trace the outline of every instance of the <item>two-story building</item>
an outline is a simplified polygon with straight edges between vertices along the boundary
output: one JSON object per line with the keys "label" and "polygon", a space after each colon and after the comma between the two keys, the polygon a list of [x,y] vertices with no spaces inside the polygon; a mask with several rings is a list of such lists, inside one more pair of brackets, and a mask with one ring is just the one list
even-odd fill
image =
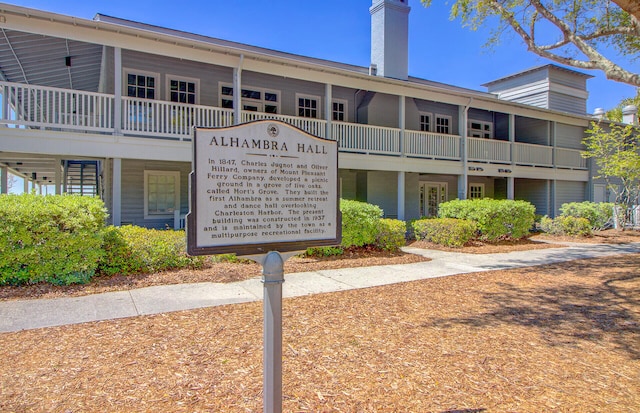
{"label": "two-story building", "polygon": [[488,83],[486,93],[408,76],[408,0],[373,0],[371,8],[372,37],[371,66],[361,67],[276,51],[103,15],[88,20],[0,3],[0,164],[6,184],[7,171],[25,178],[25,189],[52,184],[56,192],[98,194],[104,199],[114,225],[127,223],[158,228],[181,225],[180,219],[188,210],[188,178],[192,159],[191,126],[215,127],[267,118],[283,120],[311,133],[339,142],[340,195],[344,198],[362,200],[382,206],[386,216],[407,220],[436,214],[438,205],[446,200],[485,197],[529,200],[540,214],[555,215],[563,202],[595,199],[588,162],[580,156],[581,141],[592,118],[586,114],[587,75],[550,64]]}

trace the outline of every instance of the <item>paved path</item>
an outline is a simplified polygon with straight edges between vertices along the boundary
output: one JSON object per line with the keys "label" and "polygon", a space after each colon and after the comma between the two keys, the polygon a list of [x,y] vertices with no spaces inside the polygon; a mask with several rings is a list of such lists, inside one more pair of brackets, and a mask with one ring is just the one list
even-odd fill
{"label": "paved path", "polygon": [[[258,273],[256,278],[229,284],[213,283],[182,284],[150,287],[125,291],[111,292],[86,296],[54,299],[42,299],[0,302],[0,332],[7,332],[167,312],[262,300],[264,290]],[[554,248],[495,254],[470,254],[419,249],[408,247],[404,251],[430,257],[432,261],[408,264],[353,268],[286,274],[283,286],[283,297],[289,297],[369,287],[465,273],[522,267],[619,254],[640,252],[640,242],[622,245],[584,244],[573,244],[563,248]]]}

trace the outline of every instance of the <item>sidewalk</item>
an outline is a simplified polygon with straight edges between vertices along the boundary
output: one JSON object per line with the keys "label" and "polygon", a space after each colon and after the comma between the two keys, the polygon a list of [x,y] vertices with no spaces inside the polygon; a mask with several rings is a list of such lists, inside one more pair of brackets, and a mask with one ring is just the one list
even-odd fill
{"label": "sidewalk", "polygon": [[[7,332],[168,312],[262,300],[263,287],[258,273],[256,278],[229,284],[212,283],[182,284],[159,286],[78,297],[0,302],[0,332]],[[427,262],[382,266],[353,268],[286,274],[283,286],[283,298],[369,287],[466,273],[540,265],[581,259],[640,252],[640,243],[620,245],[590,244],[573,244],[563,248],[554,248],[495,254],[470,254],[417,249],[408,247],[404,251],[425,256],[433,260]]]}

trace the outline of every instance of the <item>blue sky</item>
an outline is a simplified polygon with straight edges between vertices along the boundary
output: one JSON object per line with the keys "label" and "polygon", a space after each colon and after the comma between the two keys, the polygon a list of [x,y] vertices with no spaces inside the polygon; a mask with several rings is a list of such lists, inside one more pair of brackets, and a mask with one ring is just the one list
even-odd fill
{"label": "blue sky", "polygon": [[[23,0],[12,4],[90,19],[99,13],[297,54],[368,67],[370,59],[370,0],[209,0],[205,1],[127,0],[88,1],[84,0]],[[474,32],[462,27],[459,21],[449,21],[449,8],[452,1],[435,0],[430,8],[424,8],[418,0],[410,0],[409,53],[409,75],[430,80],[483,91],[482,84],[511,74],[550,62],[526,51],[520,39],[513,36],[504,37],[501,45],[490,52],[483,46],[490,31],[484,30]],[[613,108],[624,98],[635,96],[635,89],[630,86],[607,80],[600,71],[584,71],[594,77],[587,82],[589,93],[588,110],[591,114],[596,107]],[[640,71],[640,60],[631,68],[636,72]]]}

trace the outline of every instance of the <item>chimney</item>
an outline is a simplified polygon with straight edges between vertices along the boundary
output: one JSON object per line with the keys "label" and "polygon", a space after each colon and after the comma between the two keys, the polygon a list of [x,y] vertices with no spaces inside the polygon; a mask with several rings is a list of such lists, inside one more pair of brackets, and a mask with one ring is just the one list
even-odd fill
{"label": "chimney", "polygon": [[372,0],[372,5],[369,10],[371,15],[371,64],[377,68],[376,72],[377,76],[406,80],[408,79],[408,17],[410,10],[407,0]]}
{"label": "chimney", "polygon": [[625,106],[622,110],[622,122],[628,124],[634,125],[638,125],[638,109],[636,106],[632,105],[627,105],[629,106]]}

